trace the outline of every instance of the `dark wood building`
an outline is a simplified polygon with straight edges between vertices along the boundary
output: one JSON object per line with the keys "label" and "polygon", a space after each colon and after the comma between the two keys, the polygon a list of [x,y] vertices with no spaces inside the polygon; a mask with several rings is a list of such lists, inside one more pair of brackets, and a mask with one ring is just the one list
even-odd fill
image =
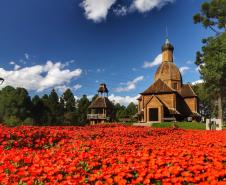
{"label": "dark wood building", "polygon": [[154,81],[144,92],[140,93],[141,95],[138,99],[138,114],[141,122],[155,122],[172,121],[181,120],[185,119],[189,117],[196,120],[199,116],[198,109],[198,99],[190,84],[183,84],[182,77],[180,71],[177,67],[173,60],[173,54],[174,48],[167,38],[165,43],[162,47],[162,62],[159,66],[155,74]]}
{"label": "dark wood building", "polygon": [[87,117],[91,125],[92,124],[96,124],[100,123],[111,122],[113,118],[113,106],[109,99],[108,98],[108,90],[106,84],[100,84],[98,91],[98,95],[97,97],[91,104],[88,108],[89,109]]}

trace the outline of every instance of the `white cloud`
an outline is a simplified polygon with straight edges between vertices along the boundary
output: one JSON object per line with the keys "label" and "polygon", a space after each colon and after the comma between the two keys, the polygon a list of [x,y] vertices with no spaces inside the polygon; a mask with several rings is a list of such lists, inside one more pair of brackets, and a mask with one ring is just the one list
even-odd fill
{"label": "white cloud", "polygon": [[73,86],[73,89],[76,91],[81,88],[82,88],[82,85],[81,84],[77,84]]}
{"label": "white cloud", "polygon": [[189,60],[185,63],[188,64],[193,64],[194,62],[190,60]]}
{"label": "white cloud", "polygon": [[113,13],[118,16],[126,16],[128,12],[128,8],[124,6],[120,5],[118,5],[118,7],[114,9],[113,8]]}
{"label": "white cloud", "polygon": [[92,20],[95,22],[101,22],[101,21],[106,19],[108,12],[111,7],[116,1],[117,0],[83,0],[81,4],[82,7],[84,8],[86,17],[87,19]]}
{"label": "white cloud", "polygon": [[144,63],[143,68],[150,68],[157,65],[161,64],[162,60],[162,54],[159,54],[154,60],[150,62],[146,61]]}
{"label": "white cloud", "polygon": [[65,85],[62,85],[54,87],[55,89],[56,90],[60,93],[62,94],[63,93],[68,89],[71,87]]}
{"label": "white cloud", "polygon": [[172,3],[176,0],[134,0],[131,6],[131,9],[137,10],[142,13],[150,11],[154,9],[155,8],[160,9],[164,6],[169,3]]}
{"label": "white cloud", "polygon": [[117,104],[115,103],[119,103],[119,104],[127,106],[128,104],[132,102],[136,104],[137,104],[137,97],[138,99],[139,95],[133,97],[131,96],[116,96],[113,94],[112,94],[108,97],[113,103]]}
{"label": "white cloud", "polygon": [[15,71],[19,69],[20,69],[21,66],[20,66],[16,64],[15,63],[14,69]]}
{"label": "white cloud", "polygon": [[66,61],[64,64],[64,66],[69,66],[69,65],[74,63],[76,61],[72,59],[73,60]]}
{"label": "white cloud", "polygon": [[201,79],[196,81],[195,81],[190,84],[194,85],[199,84],[205,82]]}
{"label": "white cloud", "polygon": [[[116,88],[115,91],[116,92],[127,92],[135,89],[138,82],[143,80],[144,78],[144,76],[140,76],[131,81],[128,81],[126,84],[125,82],[125,86]],[[120,83],[122,86],[124,83]]]}
{"label": "white cloud", "polygon": [[190,68],[191,67],[183,66],[179,68],[179,69],[181,73],[181,74],[185,74],[187,70],[188,71]]}
{"label": "white cloud", "polygon": [[[83,0],[80,4],[80,6],[84,9],[86,18],[90,20],[92,20],[97,23],[102,21],[105,20],[108,14],[112,7],[117,1],[118,0]],[[153,10],[155,8],[160,9],[164,6],[170,3],[172,3],[177,0],[133,0],[130,5],[126,6],[124,6],[120,4],[113,8],[113,13],[117,16],[125,16],[130,13],[137,11],[143,13]]]}
{"label": "white cloud", "polygon": [[8,64],[13,65],[17,64],[13,61],[12,61]]}
{"label": "white cloud", "polygon": [[73,78],[78,77],[81,75],[82,71],[81,69],[70,70],[68,69],[64,69],[64,65],[60,62],[54,63],[51,61],[47,61],[46,64],[42,65],[35,65],[30,67],[26,67],[18,69],[10,70],[8,71],[3,68],[0,68],[0,73],[1,75],[5,80],[4,86],[9,85],[16,87],[23,87],[29,90],[42,91],[49,88],[53,88],[59,86],[61,86],[73,79]]}

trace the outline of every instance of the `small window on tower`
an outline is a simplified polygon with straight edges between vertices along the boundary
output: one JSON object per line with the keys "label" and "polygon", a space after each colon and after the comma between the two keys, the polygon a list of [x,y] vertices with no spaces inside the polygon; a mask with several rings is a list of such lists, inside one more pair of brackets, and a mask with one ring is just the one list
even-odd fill
{"label": "small window on tower", "polygon": [[173,83],[173,89],[177,90],[177,83]]}

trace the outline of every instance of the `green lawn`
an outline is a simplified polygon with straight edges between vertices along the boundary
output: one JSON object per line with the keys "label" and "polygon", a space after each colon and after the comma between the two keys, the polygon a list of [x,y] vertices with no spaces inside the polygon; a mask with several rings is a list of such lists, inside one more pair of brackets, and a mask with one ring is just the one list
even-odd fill
{"label": "green lawn", "polygon": [[[188,129],[201,130],[205,130],[206,128],[205,124],[204,123],[192,122],[177,122],[175,123],[179,128]],[[166,128],[173,127],[173,122],[163,122],[161,123],[153,123],[152,126],[154,128]]]}

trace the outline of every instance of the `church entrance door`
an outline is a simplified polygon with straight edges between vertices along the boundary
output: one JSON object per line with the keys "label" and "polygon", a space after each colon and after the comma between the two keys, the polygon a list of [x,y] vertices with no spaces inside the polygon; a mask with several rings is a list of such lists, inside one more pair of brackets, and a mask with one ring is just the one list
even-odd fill
{"label": "church entrance door", "polygon": [[149,111],[149,121],[159,121],[158,110],[158,108],[150,108]]}

